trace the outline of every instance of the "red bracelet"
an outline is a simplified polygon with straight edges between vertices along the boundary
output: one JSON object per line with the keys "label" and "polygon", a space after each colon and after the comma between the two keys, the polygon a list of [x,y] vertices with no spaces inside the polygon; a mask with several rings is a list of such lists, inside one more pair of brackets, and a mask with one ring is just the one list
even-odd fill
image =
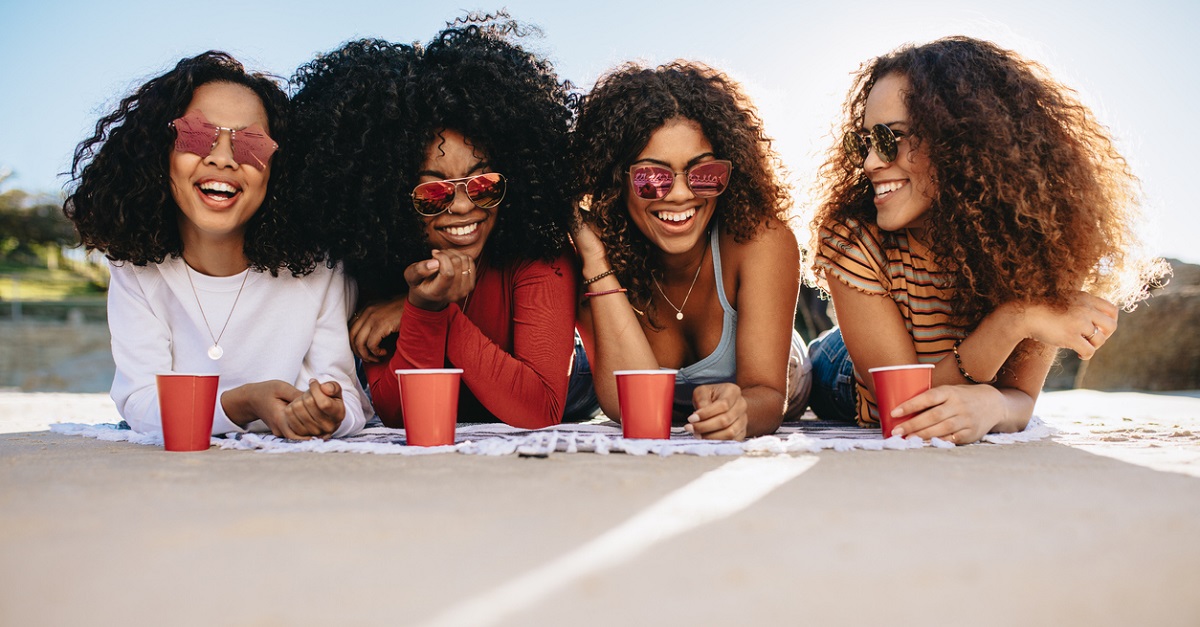
{"label": "red bracelet", "polygon": [[599,296],[617,293],[624,293],[628,291],[626,288],[618,288],[609,290],[597,292],[587,292],[583,294],[584,297],[589,298],[596,296]]}

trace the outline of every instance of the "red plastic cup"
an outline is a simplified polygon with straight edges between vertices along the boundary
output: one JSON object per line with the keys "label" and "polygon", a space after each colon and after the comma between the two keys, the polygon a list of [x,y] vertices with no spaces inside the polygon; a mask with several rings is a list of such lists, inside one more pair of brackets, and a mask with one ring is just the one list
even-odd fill
{"label": "red plastic cup", "polygon": [[874,381],[876,402],[880,415],[880,420],[883,438],[890,437],[895,427],[912,418],[913,414],[895,418],[891,417],[891,413],[897,406],[932,388],[932,378],[933,364],[917,364],[874,368],[868,369]]}
{"label": "red plastic cup", "polygon": [[407,444],[414,446],[454,445],[460,382],[463,369],[400,369],[394,371],[398,379]]}
{"label": "red plastic cup", "polygon": [[676,374],[676,370],[626,370],[613,372],[616,378],[619,406],[624,437],[644,439],[669,439],[672,415]]}
{"label": "red plastic cup", "polygon": [[210,446],[218,386],[218,375],[206,375],[171,373],[156,374],[164,447],[168,451],[183,452],[206,451]]}

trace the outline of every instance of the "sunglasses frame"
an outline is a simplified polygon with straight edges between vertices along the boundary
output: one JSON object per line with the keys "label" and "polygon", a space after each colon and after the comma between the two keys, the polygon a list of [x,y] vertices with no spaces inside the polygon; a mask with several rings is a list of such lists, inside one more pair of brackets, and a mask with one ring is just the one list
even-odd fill
{"label": "sunglasses frame", "polygon": [[[242,129],[224,127],[211,123],[200,110],[195,110],[168,123],[169,127],[176,132],[176,140],[172,150],[196,154],[203,158],[208,157],[216,147],[219,141],[221,132],[227,130],[230,134],[230,149],[235,161],[240,164],[255,168],[260,170],[264,169],[279,148],[279,144],[263,129],[258,124]],[[193,150],[188,150],[180,147],[180,133],[199,133],[190,129],[181,131],[179,127],[181,122],[185,123],[188,128],[194,123],[206,130],[210,129],[214,130],[207,154],[201,154]],[[250,149],[242,153],[242,157],[253,157],[253,161],[246,159],[239,159],[238,140],[238,133],[260,136],[270,143],[270,153],[265,155],[265,159],[260,159],[256,151]]]}
{"label": "sunglasses frame", "polygon": [[[427,217],[433,217],[448,211],[457,197],[460,185],[468,199],[477,207],[484,209],[491,209],[501,205],[507,193],[507,179],[503,174],[496,172],[486,172],[480,174],[453,179],[446,179],[435,181],[430,181],[416,185],[410,195],[414,210],[420,215]],[[426,185],[439,184],[450,183],[454,188],[454,195],[448,196],[449,201],[443,209],[434,213],[428,213],[421,211],[416,197],[418,189]],[[503,190],[498,199],[490,205],[478,203],[471,195],[468,186],[469,182],[476,178],[494,176],[500,177],[498,183],[503,185]]]}
{"label": "sunglasses frame", "polygon": [[871,149],[874,149],[879,159],[885,163],[890,163],[898,157],[898,143],[905,135],[897,136],[896,132],[884,124],[876,124],[868,131],[862,130],[848,131],[843,138],[843,148],[850,159],[855,165],[862,167]]}
{"label": "sunglasses frame", "polygon": [[[644,200],[660,200],[670,194],[674,186],[674,179],[681,175],[684,176],[685,183],[692,194],[699,198],[715,198],[727,191],[734,169],[731,161],[718,159],[697,163],[687,168],[681,172],[677,172],[668,167],[656,164],[634,164],[627,169],[626,174],[629,179],[631,189],[635,197]],[[672,173],[672,183],[661,196],[657,196],[653,198],[647,198],[641,195],[634,183],[634,171],[641,168],[652,168]],[[725,186],[718,192],[714,194],[701,194],[693,187],[690,175],[693,170],[715,164],[726,166],[726,177]],[[657,187],[650,186],[657,190]]]}

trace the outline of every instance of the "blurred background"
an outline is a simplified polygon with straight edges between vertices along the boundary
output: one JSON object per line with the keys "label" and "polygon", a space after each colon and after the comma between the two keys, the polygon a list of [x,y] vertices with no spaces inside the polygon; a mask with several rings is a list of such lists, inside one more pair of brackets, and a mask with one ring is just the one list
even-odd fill
{"label": "blurred background", "polygon": [[[1200,125],[1191,124],[1186,112],[1200,97],[1193,60],[1200,57],[1200,39],[1189,31],[1200,18],[1200,2],[1038,2],[1030,0],[823,3],[745,2],[616,2],[572,4],[530,0],[474,8],[487,11],[503,7],[516,19],[540,27],[541,35],[523,43],[553,60],[562,78],[585,90],[606,70],[629,59],[652,64],[679,58],[698,59],[731,73],[754,99],[787,169],[797,202],[797,229],[803,232],[815,172],[823,151],[835,142],[831,132],[853,72],[864,61],[902,44],[961,34],[992,40],[1045,65],[1056,78],[1074,88],[1110,129],[1143,185],[1147,252],[1170,258],[1177,274],[1169,285],[1131,314],[1123,314],[1119,332],[1086,368],[1066,356],[1047,382],[1050,388],[1169,390],[1200,389],[1200,266],[1195,240],[1200,230],[1188,169],[1193,146],[1200,145]],[[180,7],[146,0],[115,0],[104,3],[67,2],[7,3],[1,6],[0,97],[0,390],[106,392],[113,376],[104,305],[106,278],[102,259],[74,247],[74,235],[60,208],[74,146],[132,89],[186,57],[212,48],[228,51],[251,68],[288,78],[299,65],[351,38],[376,37],[402,42],[427,41],[447,22],[467,13],[459,3],[370,0],[332,3],[304,1]],[[810,338],[828,325],[820,300],[806,293],[796,320],[801,333]]]}

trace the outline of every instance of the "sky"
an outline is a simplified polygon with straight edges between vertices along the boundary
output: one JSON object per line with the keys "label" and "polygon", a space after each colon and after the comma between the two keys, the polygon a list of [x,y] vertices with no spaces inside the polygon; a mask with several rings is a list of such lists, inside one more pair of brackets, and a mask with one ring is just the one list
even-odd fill
{"label": "sky", "polygon": [[1189,119],[1192,103],[1200,103],[1200,40],[1193,28],[1200,20],[1200,2],[1148,0],[1057,2],[1053,0],[781,2],[639,1],[578,2],[515,0],[502,4],[402,0],[276,1],[229,4],[192,4],[185,12],[158,0],[110,0],[102,3],[0,0],[0,173],[11,173],[0,188],[60,194],[75,145],[88,136],[97,119],[142,82],[172,67],[180,59],[212,48],[229,52],[251,68],[288,78],[299,65],[354,38],[375,37],[401,42],[427,41],[448,22],[470,10],[506,8],[516,19],[539,26],[545,35],[522,43],[552,60],[560,75],[586,90],[604,71],[630,59],[652,64],[683,58],[707,62],[738,79],[755,102],[787,169],[799,204],[811,203],[809,190],[855,71],[861,63],[903,44],[961,34],[990,40],[1045,65],[1056,78],[1076,90],[1111,132],[1143,185],[1148,252],[1200,264],[1200,208],[1193,197],[1189,167],[1200,144],[1200,125]]}

